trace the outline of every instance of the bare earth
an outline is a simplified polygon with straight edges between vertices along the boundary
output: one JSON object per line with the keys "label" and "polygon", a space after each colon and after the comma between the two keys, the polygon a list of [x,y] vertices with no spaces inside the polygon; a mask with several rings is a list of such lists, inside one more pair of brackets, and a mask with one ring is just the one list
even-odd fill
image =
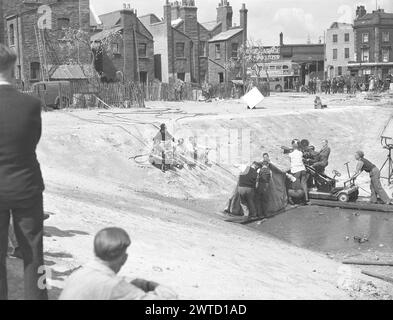
{"label": "bare earth", "polygon": [[[367,150],[370,160],[382,162],[386,154],[379,145],[379,134],[391,113],[391,97],[369,101],[363,96],[348,98],[344,96],[322,97],[329,105],[329,110],[313,110],[313,96],[294,94],[279,94],[268,98],[254,111],[247,111],[241,101],[221,101],[210,103],[172,103],[150,102],[147,110],[78,110],[43,113],[43,134],[38,153],[46,183],[45,210],[53,214],[46,224],[45,250],[47,264],[51,272],[51,298],[56,299],[67,277],[72,271],[92,258],[92,245],[94,234],[102,228],[110,226],[121,226],[129,232],[133,241],[128,262],[121,273],[128,277],[141,277],[159,282],[173,288],[182,299],[317,299],[390,298],[393,293],[392,285],[360,275],[359,269],[342,270],[341,264],[323,255],[290,245],[253,229],[224,222],[218,213],[233,188],[240,163],[163,173],[150,165],[137,163],[131,157],[149,153],[152,138],[157,131],[156,126],[163,122],[175,124],[183,129],[217,130],[235,128],[251,128],[251,158],[260,159],[262,150],[270,152],[274,161],[283,168],[289,163],[282,155],[278,146],[286,145],[295,137],[311,139],[318,147],[321,138],[329,138],[333,151],[331,167],[345,172],[344,163],[352,159],[357,148]],[[22,269],[20,261],[9,260],[11,299],[23,298]]]}

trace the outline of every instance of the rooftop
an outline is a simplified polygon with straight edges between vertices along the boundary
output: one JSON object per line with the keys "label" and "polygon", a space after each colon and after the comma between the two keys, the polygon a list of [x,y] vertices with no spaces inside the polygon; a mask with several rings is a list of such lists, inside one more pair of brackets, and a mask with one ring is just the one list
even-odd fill
{"label": "rooftop", "polygon": [[209,31],[213,31],[215,29],[220,25],[221,25],[221,22],[217,23],[217,21],[215,20],[213,21],[212,21],[201,23],[201,24],[205,29]]}
{"label": "rooftop", "polygon": [[208,41],[211,42],[224,41],[228,40],[238,34],[244,31],[243,30],[242,28],[234,28],[236,29],[231,29],[227,31],[223,32],[220,33]]}
{"label": "rooftop", "polygon": [[330,29],[352,29],[353,27],[353,25],[349,23],[335,22],[330,26],[329,30]]}
{"label": "rooftop", "polygon": [[100,41],[106,38],[110,35],[112,34],[120,31],[124,29],[120,26],[117,26],[117,27],[108,28],[91,36],[90,39],[91,43],[92,42]]}
{"label": "rooftop", "polygon": [[88,78],[85,71],[90,72],[91,72],[91,66],[87,65],[83,66],[83,67],[79,65],[59,65],[55,70],[51,76],[51,79],[56,80],[77,80],[86,79]]}

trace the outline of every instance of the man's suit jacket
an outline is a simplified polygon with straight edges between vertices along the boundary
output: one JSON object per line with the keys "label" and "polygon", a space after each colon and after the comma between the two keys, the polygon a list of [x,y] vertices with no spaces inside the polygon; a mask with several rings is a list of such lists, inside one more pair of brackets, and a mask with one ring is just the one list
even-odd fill
{"label": "man's suit jacket", "polygon": [[7,209],[26,208],[31,206],[31,202],[42,194],[44,187],[40,166],[36,156],[36,148],[41,136],[41,101],[35,98],[21,93],[11,86],[1,84],[0,89],[0,208]]}
{"label": "man's suit jacket", "polygon": [[323,163],[326,166],[328,166],[328,163],[331,151],[330,147],[326,147],[320,151],[319,154],[319,162]]}

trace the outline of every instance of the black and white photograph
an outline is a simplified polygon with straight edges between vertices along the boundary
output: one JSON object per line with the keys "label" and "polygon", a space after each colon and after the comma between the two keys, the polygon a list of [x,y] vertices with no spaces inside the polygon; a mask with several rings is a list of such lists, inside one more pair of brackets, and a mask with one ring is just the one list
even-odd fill
{"label": "black and white photograph", "polygon": [[65,301],[144,300],[133,309],[141,319],[210,316],[250,318],[252,307],[263,311],[262,301],[380,301],[393,300],[393,0],[0,0],[0,300],[56,300]]}

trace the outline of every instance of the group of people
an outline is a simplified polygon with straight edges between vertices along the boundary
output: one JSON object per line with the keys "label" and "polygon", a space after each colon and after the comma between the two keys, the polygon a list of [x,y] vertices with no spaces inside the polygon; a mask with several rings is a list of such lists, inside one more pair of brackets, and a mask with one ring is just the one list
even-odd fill
{"label": "group of people", "polygon": [[[19,249],[19,255],[24,261],[24,296],[26,300],[48,300],[43,246],[44,224],[45,217],[43,199],[44,183],[36,153],[36,149],[41,137],[42,126],[41,115],[41,101],[33,97],[19,92],[14,86],[14,70],[17,57],[13,50],[0,43],[0,300],[8,300],[7,263],[9,237],[10,219],[13,225],[15,244]],[[176,299],[177,295],[170,289],[155,283],[139,279],[130,280],[117,276],[118,272],[126,262],[128,257],[127,252],[131,243],[130,237],[124,229],[114,228],[106,228],[97,234],[94,241],[95,260],[75,272],[68,280],[60,298],[65,300],[72,299],[100,300],[111,299]]]}
{"label": "group of people", "polygon": [[[331,152],[327,139],[322,140],[321,150],[316,151],[314,146],[310,145],[309,140],[302,140],[294,139],[290,147],[282,147],[284,154],[288,155],[290,162],[290,170],[283,172],[271,163],[268,153],[263,154],[263,160],[254,162],[249,166],[239,175],[236,188],[231,197],[223,213],[234,215],[238,215],[233,208],[236,195],[240,197],[241,214],[252,220],[256,218],[267,217],[266,207],[264,202],[269,199],[268,193],[272,193],[276,191],[269,187],[274,173],[280,173],[285,176],[287,202],[292,205],[297,204],[305,204],[309,202],[309,189],[316,185],[310,172],[316,172],[321,175],[325,175],[326,168],[329,164],[329,159]],[[383,187],[380,180],[380,171],[375,165],[365,158],[363,151],[359,151],[354,155],[357,162],[356,173],[348,179],[353,182],[363,171],[370,174],[370,188],[371,192],[370,203],[376,203],[381,200],[384,204],[393,204]]]}
{"label": "group of people", "polygon": [[[306,84],[305,88],[309,94],[325,93],[326,94],[336,94],[340,93],[355,94],[358,92],[362,92],[366,91],[371,92],[378,92],[388,90],[392,81],[392,75],[387,76],[383,79],[378,76],[371,75],[367,77],[342,76],[338,76],[322,80],[317,77],[311,77]],[[297,80],[295,84],[297,91],[301,90],[300,89],[299,81]]]}

